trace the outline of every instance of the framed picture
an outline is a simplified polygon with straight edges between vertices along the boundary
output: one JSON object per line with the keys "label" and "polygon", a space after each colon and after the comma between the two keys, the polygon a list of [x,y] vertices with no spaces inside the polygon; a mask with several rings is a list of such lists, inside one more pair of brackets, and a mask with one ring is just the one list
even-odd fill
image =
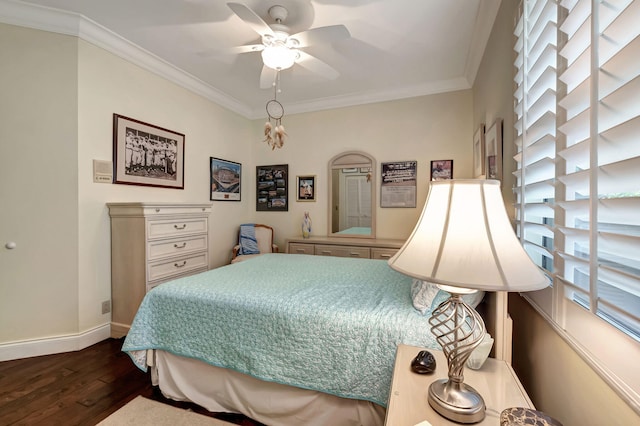
{"label": "framed picture", "polygon": [[343,168],[342,171],[342,173],[356,173],[358,172],[358,168]]}
{"label": "framed picture", "polygon": [[503,171],[502,168],[502,119],[498,118],[487,130],[485,134],[485,173],[487,179],[492,179],[501,180]]}
{"label": "framed picture", "polygon": [[113,149],[114,183],[181,189],[184,189],[184,153],[185,135],[120,115],[113,114]]}
{"label": "framed picture", "polygon": [[306,175],[304,176],[297,176],[297,201],[316,201],[315,195],[316,191],[315,185],[316,175]]}
{"label": "framed picture", "polygon": [[473,178],[484,178],[485,174],[485,127],[482,122],[477,130],[474,135],[473,140]]}
{"label": "framed picture", "polygon": [[400,162],[389,162],[381,164],[381,207],[416,207],[417,169],[417,161],[402,161]]}
{"label": "framed picture", "polygon": [[448,180],[453,178],[453,160],[435,160],[431,162],[431,181]]}
{"label": "framed picture", "polygon": [[288,211],[288,165],[275,165],[271,166],[256,166],[256,211]]}
{"label": "framed picture", "polygon": [[240,163],[234,162],[213,157],[210,157],[210,200],[215,201],[241,201],[241,173],[242,167]]}

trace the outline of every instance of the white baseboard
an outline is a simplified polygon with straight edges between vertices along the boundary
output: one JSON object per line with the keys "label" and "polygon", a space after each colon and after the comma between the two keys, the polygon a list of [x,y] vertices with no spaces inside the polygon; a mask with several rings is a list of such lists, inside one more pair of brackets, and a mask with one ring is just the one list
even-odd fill
{"label": "white baseboard", "polygon": [[95,328],[73,335],[68,335],[3,344],[0,344],[0,361],[5,361],[24,358],[68,352],[77,351],[109,338],[110,336],[110,324],[105,324]]}

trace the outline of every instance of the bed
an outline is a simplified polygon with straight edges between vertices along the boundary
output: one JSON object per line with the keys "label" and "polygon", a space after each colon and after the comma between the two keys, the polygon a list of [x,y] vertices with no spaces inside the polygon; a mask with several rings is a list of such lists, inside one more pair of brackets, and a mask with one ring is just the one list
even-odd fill
{"label": "bed", "polygon": [[338,235],[363,235],[367,236],[371,235],[371,228],[369,227],[352,227],[335,233]]}
{"label": "bed", "polygon": [[250,260],[165,283],[155,288],[145,296],[124,342],[123,349],[141,370],[151,369],[152,380],[169,399],[193,401],[211,411],[237,412],[269,425],[359,425],[383,425],[390,386],[396,348],[399,343],[434,348],[439,347],[429,330],[428,318],[413,307],[411,293],[412,279],[393,270],[382,260],[361,259],[285,254],[266,254]]}

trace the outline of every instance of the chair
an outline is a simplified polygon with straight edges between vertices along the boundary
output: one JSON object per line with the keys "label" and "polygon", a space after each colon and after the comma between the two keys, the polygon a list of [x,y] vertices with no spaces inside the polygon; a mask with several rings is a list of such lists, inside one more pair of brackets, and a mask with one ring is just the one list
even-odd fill
{"label": "chair", "polygon": [[[238,235],[238,243],[233,248],[231,263],[234,263],[245,260],[267,253],[279,253],[279,247],[273,243],[273,228],[263,224],[246,224],[241,226]],[[253,230],[255,237],[254,247],[256,242],[259,253],[246,254],[242,254],[241,243],[243,240],[243,233],[249,233]]]}

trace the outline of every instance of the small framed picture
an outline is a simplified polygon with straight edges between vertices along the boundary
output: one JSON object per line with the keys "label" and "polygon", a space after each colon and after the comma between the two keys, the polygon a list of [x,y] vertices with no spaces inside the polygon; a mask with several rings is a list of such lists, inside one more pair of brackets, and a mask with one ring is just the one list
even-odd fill
{"label": "small framed picture", "polygon": [[475,132],[473,140],[473,178],[484,178],[485,174],[485,128],[484,124],[480,124],[479,129]]}
{"label": "small framed picture", "polygon": [[485,171],[487,179],[491,179],[502,180],[502,119],[498,118],[486,131],[485,136],[485,149],[486,167]]}
{"label": "small framed picture", "polygon": [[358,168],[342,168],[342,173],[356,173],[358,172]]}
{"label": "small framed picture", "polygon": [[241,201],[241,173],[242,167],[240,163],[230,161],[212,157],[210,157],[210,200],[215,201]]}
{"label": "small framed picture", "polygon": [[453,178],[453,160],[435,160],[431,162],[431,181],[448,180]]}
{"label": "small framed picture", "polygon": [[315,195],[316,191],[315,185],[316,175],[306,175],[304,176],[297,176],[297,201],[316,201]]}
{"label": "small framed picture", "polygon": [[185,135],[144,122],[120,115],[113,114],[113,147],[114,183],[180,189],[184,189],[184,157]]}

